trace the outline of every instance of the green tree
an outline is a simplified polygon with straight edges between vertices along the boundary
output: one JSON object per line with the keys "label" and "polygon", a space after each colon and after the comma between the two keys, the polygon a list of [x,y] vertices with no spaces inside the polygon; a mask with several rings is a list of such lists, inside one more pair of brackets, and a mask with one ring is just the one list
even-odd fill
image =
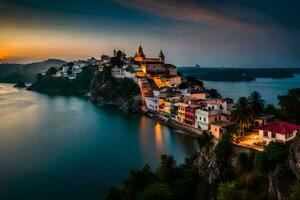
{"label": "green tree", "polygon": [[172,180],[174,175],[175,161],[173,157],[174,156],[169,156],[165,154],[164,154],[162,155],[161,156],[161,163],[159,167],[158,168],[155,173],[158,178],[163,181],[167,181],[167,182]]}
{"label": "green tree", "polygon": [[55,67],[51,67],[47,70],[46,75],[49,76],[53,75],[57,73],[57,69]]}
{"label": "green tree", "polygon": [[203,131],[202,135],[199,136],[198,140],[198,144],[200,148],[204,147],[205,146],[209,147],[213,144],[212,140],[212,136],[206,131]]}
{"label": "green tree", "polygon": [[173,196],[169,187],[166,183],[155,183],[146,187],[143,191],[138,194],[137,199],[138,200],[172,200],[173,198]]}
{"label": "green tree", "polygon": [[39,72],[36,76],[36,81],[38,81],[42,79],[43,77],[44,76],[40,73]]}
{"label": "green tree", "polygon": [[298,179],[298,181],[294,183],[291,187],[291,192],[289,198],[289,200],[299,200],[300,196],[300,182]]}
{"label": "green tree", "polygon": [[268,114],[273,115],[277,118],[281,118],[281,114],[279,109],[274,106],[270,104],[269,104],[265,107],[264,112],[264,113]]}
{"label": "green tree", "polygon": [[284,95],[278,96],[279,103],[282,115],[287,119],[296,123],[300,123],[300,88],[295,89],[289,90],[287,95]]}
{"label": "green tree", "polygon": [[139,193],[144,190],[147,185],[154,183],[155,178],[153,173],[150,171],[150,167],[147,165],[146,165],[140,169],[134,170],[130,170],[129,173],[128,177],[125,179],[121,188],[121,191],[122,199],[127,200],[129,200],[136,199],[136,198],[138,194]]}
{"label": "green tree", "polygon": [[255,157],[255,167],[259,172],[263,173],[267,173],[275,168],[278,163],[283,162],[285,161],[287,153],[285,147],[284,149],[284,144],[277,142],[270,142],[264,149],[264,151],[262,152],[257,153]]}
{"label": "green tree", "polygon": [[222,98],[221,94],[215,89],[210,89],[208,90],[207,91],[207,92],[211,98]]}
{"label": "green tree", "polygon": [[232,181],[233,182],[221,183],[218,188],[217,200],[240,200],[245,199],[244,196],[245,196],[244,192],[237,190],[236,186],[236,182]]}
{"label": "green tree", "polygon": [[116,56],[111,58],[110,63],[112,67],[118,66],[122,66],[123,65],[122,58],[123,54],[122,51],[119,50],[116,52]]}
{"label": "green tree", "polygon": [[227,163],[228,161],[228,159],[232,152],[232,142],[231,144],[232,137],[232,133],[230,132],[225,132],[227,133],[223,134],[221,139],[215,148],[215,150],[214,151],[217,158],[217,159]]}
{"label": "green tree", "polygon": [[247,98],[245,97],[240,97],[238,100],[237,104],[235,105],[235,109],[232,111],[231,116],[231,120],[233,121],[239,126],[241,135],[244,135],[245,129],[246,128],[247,128],[253,123],[254,119],[254,115],[251,109],[248,104]]}
{"label": "green tree", "polygon": [[251,194],[257,194],[256,198],[259,199],[266,199],[265,197],[267,196],[268,190],[268,177],[263,175],[262,174],[257,172],[254,170],[253,170],[248,173],[247,173],[245,177],[243,177],[245,180],[245,189]]}
{"label": "green tree", "polygon": [[203,89],[204,84],[201,80],[197,79],[194,77],[188,76],[185,81],[181,83],[178,87],[180,88],[178,89],[185,89],[189,88],[194,89]]}
{"label": "green tree", "polygon": [[261,97],[260,93],[257,92],[257,91],[253,91],[255,92],[252,92],[248,98],[248,102],[250,109],[252,109],[254,115],[257,115],[262,113],[264,109],[264,102],[265,102]]}

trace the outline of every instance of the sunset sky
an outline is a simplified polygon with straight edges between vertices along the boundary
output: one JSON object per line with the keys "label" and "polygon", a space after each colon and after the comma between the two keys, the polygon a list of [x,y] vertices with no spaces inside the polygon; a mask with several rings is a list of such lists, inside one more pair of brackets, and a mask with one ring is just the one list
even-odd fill
{"label": "sunset sky", "polygon": [[267,0],[226,0],[134,0],[0,0],[0,63],[11,62],[19,62],[23,63],[42,60],[50,58],[58,58],[68,60],[88,58],[93,56],[98,58],[102,53],[109,54],[115,48],[124,49],[129,56],[134,53],[141,42],[147,56],[157,56],[161,48],[165,52],[167,61],[180,66],[195,65],[218,67],[219,66],[248,67],[273,66],[275,67],[300,66],[300,19],[299,15],[300,5],[299,1]]}

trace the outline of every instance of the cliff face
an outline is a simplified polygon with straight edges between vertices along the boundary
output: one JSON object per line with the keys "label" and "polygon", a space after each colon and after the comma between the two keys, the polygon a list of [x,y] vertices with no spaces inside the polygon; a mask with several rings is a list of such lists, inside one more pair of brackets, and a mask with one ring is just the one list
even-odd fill
{"label": "cliff face", "polygon": [[205,178],[207,182],[211,185],[213,185],[217,182],[220,177],[221,173],[221,166],[220,162],[218,162],[212,148],[208,147],[202,147],[197,157],[193,160],[193,164],[196,168],[200,176]]}
{"label": "cliff face", "polygon": [[300,179],[300,137],[297,137],[290,146],[289,149],[289,156],[286,164],[278,164],[275,169],[274,171],[269,174],[269,199],[272,200],[286,200],[288,199],[289,191],[291,185],[296,178]]}
{"label": "cliff face", "polygon": [[299,180],[300,176],[300,139],[299,137],[291,144],[289,152],[289,156],[288,160],[290,168],[295,175]]}
{"label": "cliff face", "polygon": [[141,108],[141,99],[138,85],[133,81],[129,79],[112,79],[101,83],[97,82],[91,91],[90,96],[91,101],[97,103],[99,103],[117,105],[125,112],[139,112]]}
{"label": "cliff face", "polygon": [[294,179],[293,175],[289,169],[288,165],[278,164],[273,172],[269,174],[269,200],[287,200],[288,198],[289,192],[289,188],[292,183]]}
{"label": "cliff face", "polygon": [[[300,179],[300,136],[289,146],[289,155],[286,162],[278,164],[273,171],[268,174],[268,179],[269,181],[267,186],[268,190],[268,200],[288,200],[290,192],[290,186],[295,182],[296,178]],[[209,185],[213,186],[217,186],[220,181],[222,181],[223,173],[226,166],[217,160],[214,152],[213,147],[209,147],[203,146],[200,150],[198,154],[193,158],[192,162],[193,166],[197,169],[198,174],[206,180]],[[232,165],[234,159],[232,159],[229,164]],[[238,155],[232,155],[232,157],[236,157]],[[248,174],[244,174],[245,176]]]}

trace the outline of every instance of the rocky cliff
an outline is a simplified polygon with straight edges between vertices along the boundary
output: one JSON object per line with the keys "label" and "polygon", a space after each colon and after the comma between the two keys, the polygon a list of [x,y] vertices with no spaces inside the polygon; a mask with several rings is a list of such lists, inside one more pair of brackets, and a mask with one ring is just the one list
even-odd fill
{"label": "rocky cliff", "polygon": [[269,199],[272,200],[287,200],[290,191],[290,187],[292,183],[296,180],[296,178],[300,179],[300,137],[298,136],[291,144],[289,148],[289,155],[286,163],[284,164],[278,164],[275,169],[274,171],[269,174]]}
{"label": "rocky cliff", "polygon": [[275,169],[274,171],[269,174],[269,200],[287,200],[287,198],[289,194],[289,189],[294,180],[294,174],[290,171],[288,165],[278,164]]}
{"label": "rocky cliff", "polygon": [[90,93],[90,100],[95,103],[108,104],[116,105],[121,107],[120,108],[125,112],[139,112],[141,108],[141,100],[139,87],[133,80],[129,79],[117,79],[111,78],[111,79],[104,81],[102,80],[100,81],[96,81],[92,84],[94,85]]}
{"label": "rocky cliff", "polygon": [[205,146],[203,147],[202,147],[196,158],[193,160],[193,164],[196,168],[200,176],[205,178],[208,184],[213,185],[215,185],[219,179],[221,174],[221,170],[222,166],[220,162],[218,161],[217,160],[212,147]]}
{"label": "rocky cliff", "polygon": [[289,151],[289,156],[288,160],[289,166],[292,171],[299,180],[300,176],[300,137],[298,136],[295,141],[291,144]]}

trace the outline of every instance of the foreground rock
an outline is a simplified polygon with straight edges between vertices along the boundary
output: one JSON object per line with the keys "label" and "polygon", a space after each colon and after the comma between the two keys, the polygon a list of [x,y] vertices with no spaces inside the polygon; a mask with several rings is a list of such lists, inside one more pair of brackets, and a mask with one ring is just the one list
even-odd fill
{"label": "foreground rock", "polygon": [[290,171],[288,166],[282,164],[278,164],[273,172],[269,174],[269,199],[272,200],[286,200],[288,199],[289,191],[289,186],[293,183],[294,179],[294,176],[291,171]]}
{"label": "foreground rock", "polygon": [[200,151],[196,157],[193,161],[193,165],[195,166],[197,170],[199,175],[202,177],[204,177],[209,185],[215,185],[218,181],[220,177],[221,173],[221,167],[222,167],[221,163],[217,160],[212,147],[205,146],[203,147],[202,147]]}
{"label": "foreground rock", "polygon": [[288,160],[289,166],[291,170],[299,180],[300,176],[300,140],[299,136],[298,136],[295,141],[291,144],[289,151],[289,156]]}

